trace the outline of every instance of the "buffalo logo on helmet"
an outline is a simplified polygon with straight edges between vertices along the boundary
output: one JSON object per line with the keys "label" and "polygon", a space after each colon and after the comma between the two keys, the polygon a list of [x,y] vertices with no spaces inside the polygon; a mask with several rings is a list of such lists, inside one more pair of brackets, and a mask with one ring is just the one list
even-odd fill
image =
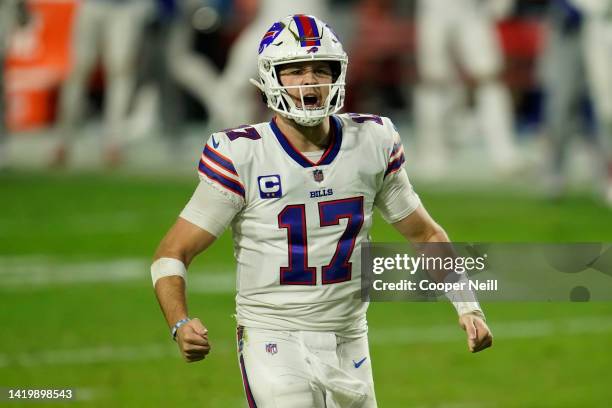
{"label": "buffalo logo on helmet", "polygon": [[271,44],[278,36],[285,27],[285,25],[281,22],[277,22],[272,25],[264,35],[260,43],[259,49],[258,53],[261,54],[265,48]]}

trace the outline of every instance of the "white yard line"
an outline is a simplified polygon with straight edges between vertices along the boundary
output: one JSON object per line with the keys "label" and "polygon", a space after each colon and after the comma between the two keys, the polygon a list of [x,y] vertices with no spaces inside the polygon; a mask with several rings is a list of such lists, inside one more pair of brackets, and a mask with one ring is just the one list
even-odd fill
{"label": "white yard line", "polygon": [[0,367],[4,367],[14,365],[29,367],[45,365],[64,365],[89,364],[124,361],[132,361],[156,359],[173,355],[179,356],[175,345],[171,344],[160,344],[162,343],[137,346],[103,346],[92,348],[53,350],[29,353],[21,353],[14,356],[0,355]]}
{"label": "white yard line", "polygon": [[123,259],[107,261],[62,263],[49,259],[35,257],[31,258],[0,258],[0,287],[23,287],[54,285],[52,286],[83,283],[104,282],[118,282],[136,280],[145,278],[146,263],[139,259]]}
{"label": "white yard line", "polygon": [[[88,283],[106,283],[141,282],[147,285],[151,283],[149,272],[150,261],[145,259],[131,258],[103,261],[62,262],[50,257],[32,256],[34,257],[0,257],[0,288],[6,288],[26,290],[43,286],[63,286]],[[235,289],[235,274],[229,270],[213,267],[202,271],[195,269],[190,271],[188,278],[188,287],[190,291],[198,293],[233,293]]]}
{"label": "white yard line", "polygon": [[89,267],[82,265],[71,270],[63,268],[56,270],[51,270],[41,271],[37,273],[22,274],[9,276],[3,279],[2,286],[19,286],[23,285],[28,286],[32,285],[41,286],[53,285],[53,286],[85,283],[108,282],[119,282],[137,280],[143,278],[141,265],[137,264],[129,265],[116,263],[105,266],[97,265],[93,267]]}
{"label": "white yard line", "polygon": [[[588,316],[588,317],[559,320],[554,319],[548,320],[532,320],[508,322],[491,323],[491,329],[495,339],[500,340],[584,334],[612,333],[612,317],[598,317]],[[438,325],[429,327],[409,327],[371,330],[370,335],[370,343],[387,345],[394,344],[439,343],[454,341],[465,337],[462,331],[454,325]]]}
{"label": "white yard line", "polygon": [[[156,343],[152,344],[133,346],[104,346],[75,349],[51,350],[28,353],[21,353],[14,355],[0,354],[0,368],[14,366],[33,367],[45,365],[72,365],[150,360],[171,357],[179,358],[175,345],[168,343]],[[526,338],[557,337],[567,335],[612,333],[612,317],[604,316],[589,316],[587,317],[548,321],[548,320],[503,322],[493,325],[494,334],[498,341]],[[372,330],[370,334],[370,343],[374,345],[400,345],[424,343],[436,343],[460,341],[465,337],[459,328],[452,325],[436,325],[438,326]],[[226,348],[234,346],[227,344],[216,346]]]}

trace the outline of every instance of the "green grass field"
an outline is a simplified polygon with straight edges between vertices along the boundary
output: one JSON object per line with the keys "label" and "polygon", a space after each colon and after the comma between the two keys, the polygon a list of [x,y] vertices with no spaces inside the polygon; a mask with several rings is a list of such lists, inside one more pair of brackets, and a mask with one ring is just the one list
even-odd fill
{"label": "green grass field", "polygon": [[[232,282],[228,277],[233,267],[230,236],[225,235],[194,263],[190,273],[190,314],[201,318],[209,329],[214,352],[203,363],[184,364],[169,336],[151,288],[148,265],[157,244],[190,196],[197,179],[160,179],[118,175],[23,174],[7,173],[0,175],[0,387],[23,388],[76,388],[77,400],[64,406],[133,407],[245,407],[239,371],[235,357]],[[449,304],[425,303],[374,303],[370,308],[369,317],[371,348],[379,407],[609,407],[612,400],[612,303],[498,303],[484,305],[496,341],[493,348],[475,356],[467,352],[464,338]],[[446,192],[442,190],[416,185],[430,213],[444,226],[454,241],[584,242],[589,241],[612,242],[612,212],[585,196],[575,195],[555,205],[520,192]],[[399,235],[378,218],[372,232],[374,241],[400,241]]]}

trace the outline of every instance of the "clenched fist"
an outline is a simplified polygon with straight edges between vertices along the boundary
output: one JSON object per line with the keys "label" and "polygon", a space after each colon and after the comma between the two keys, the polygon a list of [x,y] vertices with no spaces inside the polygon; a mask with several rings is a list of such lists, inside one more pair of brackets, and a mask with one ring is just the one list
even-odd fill
{"label": "clenched fist", "polygon": [[459,316],[459,325],[466,331],[467,337],[468,348],[470,352],[475,353],[492,346],[493,337],[490,330],[482,317],[474,313],[467,313]]}
{"label": "clenched fist", "polygon": [[183,358],[188,362],[195,362],[204,359],[209,352],[210,352],[211,346],[208,339],[208,331],[199,319],[194,318],[180,327],[177,331],[176,339]]}

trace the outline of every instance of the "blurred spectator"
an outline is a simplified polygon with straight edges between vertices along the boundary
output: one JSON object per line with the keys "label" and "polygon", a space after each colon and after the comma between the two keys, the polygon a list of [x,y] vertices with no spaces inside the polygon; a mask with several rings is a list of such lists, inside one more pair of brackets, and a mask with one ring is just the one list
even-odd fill
{"label": "blurred spectator", "polygon": [[85,90],[92,71],[100,56],[105,76],[105,92],[104,96],[105,148],[104,158],[108,166],[118,165],[121,160],[121,139],[126,137],[126,119],[136,80],[136,59],[140,49],[144,27],[153,5],[151,0],[83,0],[78,11],[73,29],[72,52],[72,71],[61,92],[57,129],[62,142],[55,152],[53,165],[64,165],[68,157],[69,148],[77,132],[77,123],[85,104]]}
{"label": "blurred spectator", "polygon": [[[193,45],[196,30],[213,30],[219,25],[220,17],[218,10],[218,3],[229,4],[229,1],[181,0],[155,0],[156,10],[146,28],[146,40],[144,44],[143,63],[139,72],[141,86],[137,93],[135,120],[146,123],[137,127],[147,127],[149,121],[159,118],[164,133],[172,138],[168,140],[175,141],[180,132],[180,125],[184,119],[185,112],[184,99],[179,86],[183,86],[187,91],[197,98],[199,103],[207,107],[214,107],[214,93],[209,90],[215,83],[218,73],[207,57],[196,52]],[[146,106],[143,113],[142,105]]]}
{"label": "blurred spectator", "polygon": [[579,129],[582,108],[586,93],[585,70],[583,52],[583,18],[579,10],[568,0],[553,0],[550,4],[548,21],[547,46],[541,58],[541,68],[542,84],[546,95],[545,114],[545,131],[551,147],[551,173],[548,177],[547,184],[548,195],[554,199],[559,198],[565,190],[566,182],[564,172],[568,151],[572,137]]}
{"label": "blurred spectator", "polygon": [[605,176],[604,195],[608,204],[612,207],[612,0],[571,0],[581,10],[585,18],[584,35],[584,49],[588,83],[593,102],[600,138],[604,148],[602,150],[603,160],[607,163],[607,167],[604,171]]}
{"label": "blurred spectator", "polygon": [[499,79],[503,66],[503,58],[495,25],[495,20],[507,14],[512,6],[512,0],[419,0],[417,4],[417,61],[421,82],[415,93],[415,115],[420,153],[423,160],[422,166],[426,174],[432,177],[440,177],[445,173],[448,156],[445,137],[453,130],[447,128],[453,92],[459,86],[460,74],[455,65],[455,57],[459,60],[460,66],[474,83],[477,114],[480,130],[486,140],[492,162],[500,172],[507,173],[516,169],[519,164],[514,139],[512,106],[507,88]]}
{"label": "blurred spectator", "polygon": [[196,52],[192,46],[196,32],[209,32],[217,28],[221,23],[223,16],[232,4],[228,1],[179,0],[177,17],[173,21],[170,27],[169,36],[166,43],[167,49],[166,61],[172,77],[203,105],[207,108],[210,117],[215,117],[219,115],[218,104],[215,91],[220,71],[210,59]]}
{"label": "blurred spectator", "polygon": [[390,0],[361,0],[355,10],[355,17],[351,20],[354,31],[353,35],[345,41],[350,46],[351,66],[347,75],[347,85],[351,91],[347,92],[345,107],[350,110],[370,112],[372,111],[391,115],[395,113],[390,109],[402,110],[406,109],[406,102],[403,92],[403,84],[413,84],[415,80],[414,57],[414,19],[408,16],[409,11],[402,13],[397,2]]}
{"label": "blurred spectator", "polygon": [[171,28],[179,13],[178,0],[155,0],[155,8],[144,29],[144,39],[141,58],[142,62],[137,70],[138,84],[135,94],[132,121],[139,122],[135,127],[132,123],[131,131],[144,129],[144,132],[152,132],[154,124],[161,124],[164,133],[173,135],[178,132],[182,106],[177,87],[169,72],[167,57],[168,41]]}
{"label": "blurred spectator", "polygon": [[18,26],[27,24],[28,16],[25,0],[2,0],[0,3],[0,170],[6,166],[6,146],[5,146],[7,134],[6,119],[6,98],[4,86],[5,82],[4,78],[5,56],[11,36],[14,31]]}

